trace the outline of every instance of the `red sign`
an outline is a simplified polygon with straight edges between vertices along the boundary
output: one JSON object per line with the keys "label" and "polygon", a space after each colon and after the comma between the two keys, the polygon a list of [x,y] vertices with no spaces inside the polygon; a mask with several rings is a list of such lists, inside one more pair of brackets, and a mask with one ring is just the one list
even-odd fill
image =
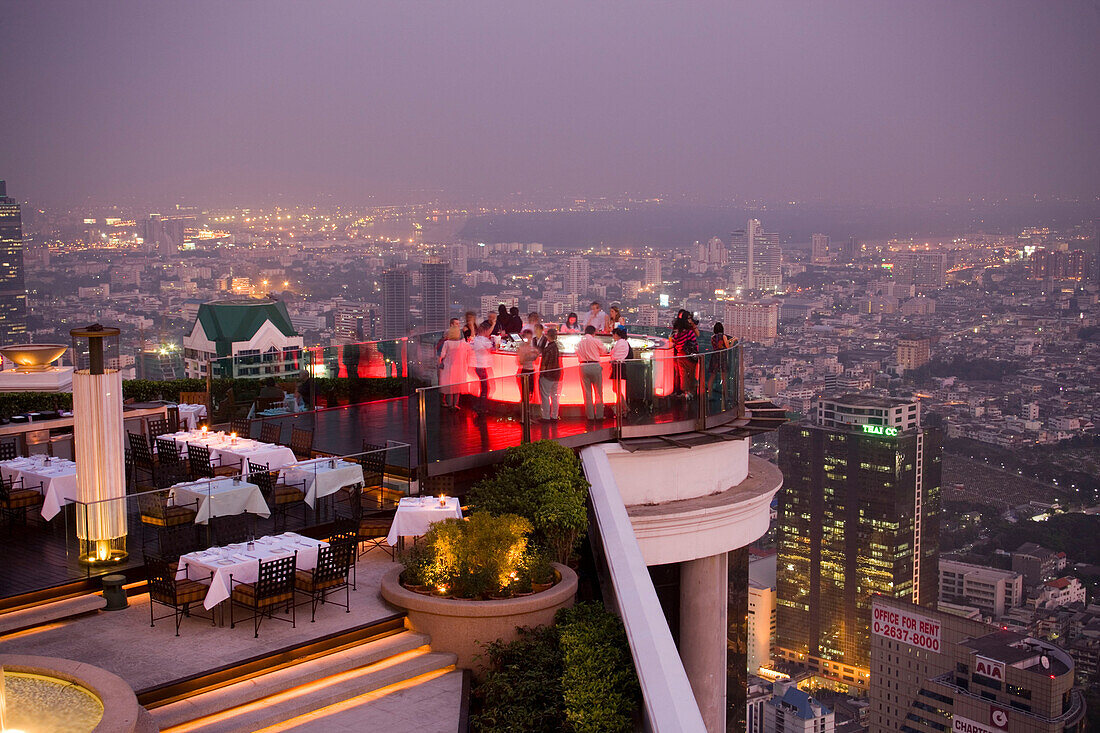
{"label": "red sign", "polygon": [[1006,730],[1009,722],[1007,710],[995,707],[991,707],[990,712],[990,723],[996,728],[1002,730]]}
{"label": "red sign", "polygon": [[940,632],[942,627],[939,622],[923,615],[903,610],[898,610],[873,604],[872,625],[873,634],[906,643],[912,646],[934,652],[940,652],[941,648]]}
{"label": "red sign", "polygon": [[1004,682],[1004,665],[1002,662],[981,656],[976,656],[975,673],[988,677],[999,682]]}

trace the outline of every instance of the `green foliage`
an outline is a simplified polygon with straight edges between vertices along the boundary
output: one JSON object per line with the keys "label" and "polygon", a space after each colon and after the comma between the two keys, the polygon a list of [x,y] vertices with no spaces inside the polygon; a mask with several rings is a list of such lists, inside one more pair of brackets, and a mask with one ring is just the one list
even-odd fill
{"label": "green foliage", "polygon": [[530,521],[515,515],[496,516],[485,513],[471,515],[467,520],[450,519],[434,523],[422,540],[423,555],[409,553],[402,559],[406,573],[406,583],[412,584],[409,574],[420,579],[421,583],[447,589],[452,595],[464,598],[483,598],[490,594],[502,593],[518,579],[527,551],[527,537],[531,531]]}
{"label": "green foliage", "polygon": [[1022,521],[1002,528],[995,540],[998,546],[1011,550],[1026,542],[1033,542],[1051,550],[1065,552],[1070,563],[1086,563],[1100,566],[1100,543],[1093,541],[1083,541],[1084,538],[1095,538],[1100,535],[1100,515],[1088,515],[1080,513],[1065,513],[1051,516],[1044,522]]}
{"label": "green foliage", "polygon": [[487,669],[484,679],[473,689],[472,712],[470,718],[471,730],[482,733],[558,733],[565,729],[565,711],[561,685],[562,661],[556,629],[552,627],[519,628],[519,637],[509,644],[498,640],[486,645],[484,659]]}
{"label": "green foliage", "polygon": [[14,415],[30,412],[58,410],[72,410],[72,393],[32,392],[5,392],[0,394],[0,417],[7,419]]}
{"label": "green foliage", "polygon": [[552,559],[547,551],[541,548],[530,548],[525,561],[525,567],[526,573],[532,582],[542,584],[548,583],[554,581],[554,569],[552,565]]}
{"label": "green foliage", "polygon": [[496,514],[509,513],[527,517],[534,527],[536,542],[550,549],[556,561],[566,563],[587,529],[587,493],[589,485],[582,475],[579,461],[572,450],[552,441],[544,440],[508,449],[505,460],[494,475],[480,482],[471,489],[471,500],[476,510]]}
{"label": "green foliage", "polygon": [[597,603],[585,603],[558,612],[555,627],[521,628],[519,638],[509,644],[496,641],[486,645],[486,674],[473,690],[472,700],[471,729],[478,733],[565,731],[573,733],[612,733],[632,730],[634,714],[640,703],[640,691],[621,620]]}
{"label": "green foliage", "polygon": [[632,715],[637,706],[640,690],[628,646],[625,630],[620,619],[596,603],[582,603],[572,608],[559,610],[556,619],[563,662],[562,689],[569,728],[578,733],[609,733],[632,730]]}

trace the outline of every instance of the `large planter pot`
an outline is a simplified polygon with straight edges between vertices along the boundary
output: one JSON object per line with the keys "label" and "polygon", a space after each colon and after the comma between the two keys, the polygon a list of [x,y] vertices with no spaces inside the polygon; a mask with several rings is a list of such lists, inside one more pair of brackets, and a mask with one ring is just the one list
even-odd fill
{"label": "large planter pot", "polygon": [[551,625],[557,610],[574,605],[578,582],[576,573],[565,565],[553,564],[561,578],[560,582],[544,592],[515,598],[482,601],[453,599],[414,593],[400,585],[401,566],[395,566],[383,576],[381,590],[384,599],[395,606],[406,610],[409,623],[414,630],[430,636],[432,650],[457,654],[457,666],[480,672],[481,666],[475,657],[483,654],[483,644],[499,639],[510,641],[517,637],[516,627]]}

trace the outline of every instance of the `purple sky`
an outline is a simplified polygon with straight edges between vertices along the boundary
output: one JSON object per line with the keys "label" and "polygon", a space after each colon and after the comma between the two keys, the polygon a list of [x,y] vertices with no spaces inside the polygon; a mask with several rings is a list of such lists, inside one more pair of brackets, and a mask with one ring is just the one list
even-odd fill
{"label": "purple sky", "polygon": [[46,203],[118,200],[260,203],[279,193],[310,204],[327,194],[344,201],[398,200],[424,189],[463,198],[520,192],[583,195],[662,192],[742,198],[894,203],[918,198],[1050,194],[1096,196],[1100,191],[1100,8],[1095,2],[932,1],[802,2],[699,0],[668,2],[486,2],[482,0],[363,2],[57,2],[2,0],[0,9],[0,178],[8,178],[10,194]]}

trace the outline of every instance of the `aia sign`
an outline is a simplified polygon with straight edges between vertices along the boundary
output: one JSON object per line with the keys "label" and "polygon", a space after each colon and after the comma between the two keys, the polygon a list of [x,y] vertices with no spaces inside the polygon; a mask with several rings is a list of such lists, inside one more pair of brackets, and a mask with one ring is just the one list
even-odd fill
{"label": "aia sign", "polygon": [[999,682],[1004,682],[1004,665],[1002,662],[980,656],[976,656],[975,673],[979,674]]}

